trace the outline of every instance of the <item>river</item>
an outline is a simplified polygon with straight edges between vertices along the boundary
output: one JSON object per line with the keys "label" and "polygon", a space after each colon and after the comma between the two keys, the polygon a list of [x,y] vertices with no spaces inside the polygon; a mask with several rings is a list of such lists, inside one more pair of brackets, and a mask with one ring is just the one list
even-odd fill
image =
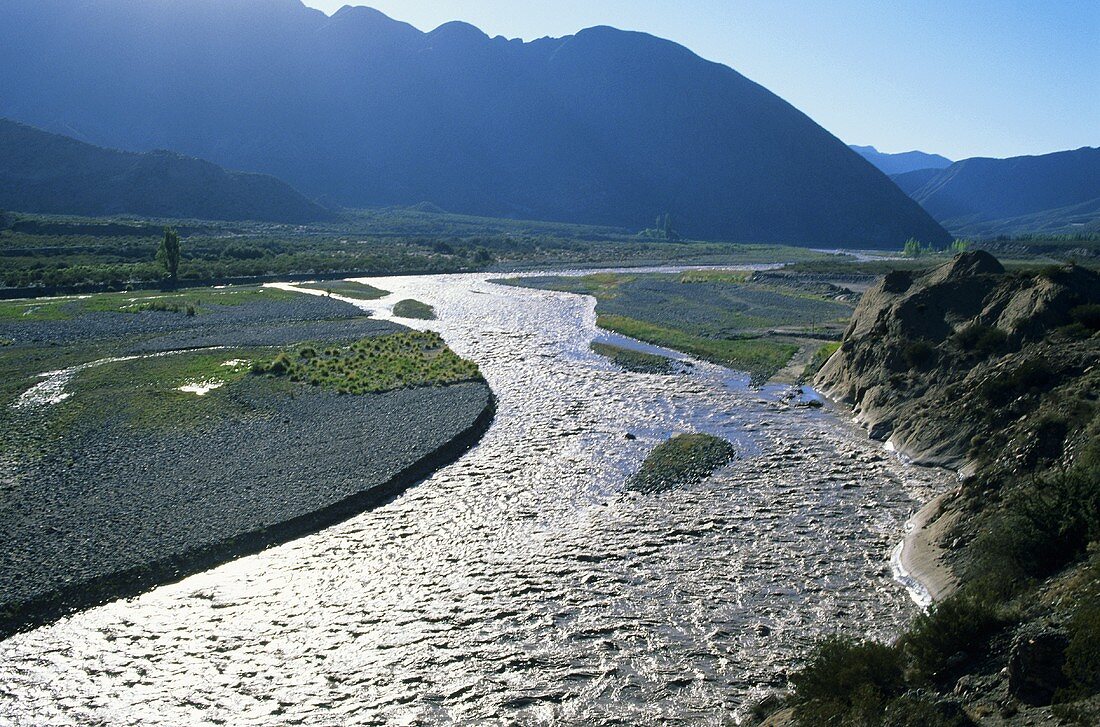
{"label": "river", "polygon": [[[501,286],[477,275],[365,279],[395,295],[361,305],[386,318],[394,301],[411,296],[435,306],[441,320],[402,323],[440,331],[458,354],[476,360],[500,401],[497,419],[478,447],[392,503],[329,529],[129,599],[102,606],[0,643],[0,724],[104,725],[647,724],[729,724],[748,701],[779,685],[815,636],[836,631],[890,638],[916,609],[904,588],[891,579],[890,553],[919,504],[949,487],[949,474],[910,466],[882,449],[841,413],[791,405],[787,387],[750,388],[744,376],[700,361],[677,377],[624,373],[588,350],[597,332],[592,298]],[[652,447],[676,432],[709,432],[733,441],[739,457],[702,484],[655,496],[623,493],[623,483]]]}

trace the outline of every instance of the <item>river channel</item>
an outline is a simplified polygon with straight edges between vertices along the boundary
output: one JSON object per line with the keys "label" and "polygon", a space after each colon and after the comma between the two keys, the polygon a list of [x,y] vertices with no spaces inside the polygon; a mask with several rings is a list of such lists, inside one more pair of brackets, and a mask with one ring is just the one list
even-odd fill
{"label": "river channel", "polygon": [[[386,318],[394,301],[412,297],[435,306],[440,320],[402,323],[440,331],[454,351],[477,362],[499,399],[497,419],[478,447],[391,503],[329,529],[129,599],[99,607],[0,643],[0,724],[97,725],[654,724],[730,724],[748,701],[779,685],[816,636],[837,631],[890,638],[916,609],[906,590],[891,578],[890,553],[919,504],[949,487],[949,474],[908,465],[869,440],[844,411],[798,406],[785,387],[750,388],[744,375],[698,361],[675,376],[627,373],[588,350],[592,339],[613,340],[596,329],[592,298],[501,286],[479,275],[366,279],[394,295],[361,305]],[[624,480],[655,445],[677,432],[705,431],[731,440],[739,454],[733,463],[699,485],[654,496],[623,492]]]}

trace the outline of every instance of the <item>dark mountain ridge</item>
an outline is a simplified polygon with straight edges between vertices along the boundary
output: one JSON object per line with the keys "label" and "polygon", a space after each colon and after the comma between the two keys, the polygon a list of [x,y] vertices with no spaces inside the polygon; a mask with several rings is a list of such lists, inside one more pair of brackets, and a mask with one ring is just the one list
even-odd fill
{"label": "dark mountain ridge", "polygon": [[976,158],[962,160],[939,172],[917,171],[892,177],[896,184],[924,207],[930,214],[955,233],[979,236],[1020,233],[1068,233],[1100,230],[1100,148],[1083,147],[1079,149],[1036,156],[1023,156],[1004,159]]}
{"label": "dark mountain ridge", "polygon": [[229,171],[205,161],[162,150],[139,154],[103,148],[0,118],[0,208],[36,213],[99,216],[131,214],[139,216],[302,223],[316,221],[332,216],[327,210],[301,196],[286,184],[270,176]]}
{"label": "dark mountain ridge", "polygon": [[693,237],[835,246],[898,246],[910,236],[942,245],[950,236],[877,170],[788,103],[727,67],[705,61],[679,45],[644,34],[597,26],[568,37],[527,42],[489,37],[469,24],[448,23],[427,34],[370,9],[345,7],[330,18],[293,0],[238,0],[234,2],[142,3],[131,0],[91,0],[79,4],[52,0],[9,0],[0,12],[0,113],[99,144],[135,150],[170,148],[228,166],[273,174],[315,197],[350,206],[431,203],[454,212],[644,228],[660,213],[672,213],[680,232]]}

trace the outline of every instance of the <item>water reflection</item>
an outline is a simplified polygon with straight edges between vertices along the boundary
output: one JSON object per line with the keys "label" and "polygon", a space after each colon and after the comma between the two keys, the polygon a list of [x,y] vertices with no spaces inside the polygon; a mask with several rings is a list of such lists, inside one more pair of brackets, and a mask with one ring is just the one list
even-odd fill
{"label": "water reflection", "polygon": [[[677,378],[623,373],[587,349],[596,332],[592,300],[576,296],[503,287],[474,275],[368,280],[395,295],[363,304],[385,317],[393,302],[410,296],[434,306],[441,320],[407,324],[441,331],[454,350],[477,361],[499,397],[499,417],[478,448],[391,504],[336,527],[132,599],[98,608],[0,644],[0,719],[20,724],[105,724],[356,725],[458,722],[586,724],[722,723],[755,692],[782,681],[794,658],[817,633],[841,629],[888,637],[910,613],[909,597],[890,577],[889,552],[918,501],[947,486],[944,474],[906,466],[829,413],[787,405],[781,389],[748,390],[744,377],[702,362]],[[684,430],[711,432],[734,441],[740,457],[704,484],[659,496],[622,494],[622,482],[655,443]]]}

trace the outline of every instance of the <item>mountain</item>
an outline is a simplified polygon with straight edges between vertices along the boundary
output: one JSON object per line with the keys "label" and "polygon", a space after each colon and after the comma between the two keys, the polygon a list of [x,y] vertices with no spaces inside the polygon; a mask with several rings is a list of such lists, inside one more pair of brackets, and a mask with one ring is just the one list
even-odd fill
{"label": "mountain", "polygon": [[215,164],[165,151],[134,153],[103,148],[0,118],[0,208],[29,212],[99,216],[122,214],[160,217],[305,223],[329,217],[328,212],[272,176],[227,171]]}
{"label": "mountain", "polygon": [[866,146],[850,145],[850,148],[859,154],[887,175],[894,175],[926,169],[942,169],[951,165],[952,161],[942,156],[919,151],[914,151],[892,154],[878,151],[874,146]]}
{"label": "mountain", "polygon": [[892,177],[896,184],[924,207],[928,212],[956,235],[985,236],[1038,233],[1057,234],[1100,231],[1100,148],[1084,148],[1038,156],[1024,156],[1005,159],[973,158],[957,162],[946,169],[932,173],[917,171]]}
{"label": "mountain", "polygon": [[172,3],[131,0],[5,0],[0,10],[0,114],[103,145],[134,150],[169,148],[227,166],[273,174],[313,197],[345,205],[408,205],[426,201],[456,213],[602,224],[641,230],[659,214],[671,213],[682,235],[827,246],[898,246],[910,235],[935,244],[949,240],[947,233],[877,170],[791,105],[727,67],[705,61],[679,45],[644,34],[597,26],[568,37],[525,42],[490,37],[465,23],[448,23],[427,34],[366,7],[345,7],[330,18],[293,0],[192,0]]}

